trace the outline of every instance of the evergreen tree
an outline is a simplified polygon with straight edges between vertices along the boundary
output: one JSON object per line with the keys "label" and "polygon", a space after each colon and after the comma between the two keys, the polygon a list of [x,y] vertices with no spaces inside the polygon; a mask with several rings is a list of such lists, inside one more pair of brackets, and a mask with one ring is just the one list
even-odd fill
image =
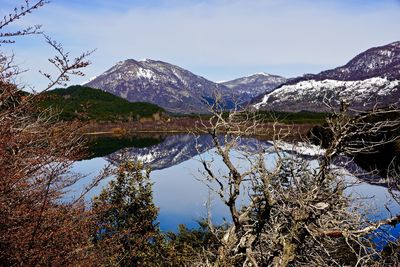
{"label": "evergreen tree", "polygon": [[93,221],[92,240],[97,250],[103,258],[101,261],[107,265],[116,266],[148,266],[154,252],[156,240],[159,235],[158,225],[155,221],[157,217],[158,211],[153,202],[152,191],[152,185],[149,178],[150,171],[144,169],[143,164],[130,161],[126,161],[119,166],[117,170],[116,180],[111,181],[108,187],[103,190],[99,196],[94,198],[92,206],[93,210]]}

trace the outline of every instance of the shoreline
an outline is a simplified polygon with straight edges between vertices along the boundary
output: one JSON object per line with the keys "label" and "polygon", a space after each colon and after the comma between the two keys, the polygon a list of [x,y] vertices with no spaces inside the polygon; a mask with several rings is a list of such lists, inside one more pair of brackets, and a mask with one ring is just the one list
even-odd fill
{"label": "shoreline", "polygon": [[[185,129],[174,129],[170,130],[160,129],[139,129],[133,125],[116,123],[111,125],[107,124],[108,128],[106,130],[104,125],[98,125],[94,128],[90,128],[86,127],[82,134],[85,136],[94,138],[102,136],[112,136],[118,138],[126,138],[138,136],[141,137],[156,137],[181,134],[191,134],[200,135],[207,134],[207,129],[202,130],[194,127]],[[311,129],[318,124],[282,124],[278,125],[262,124],[259,129],[249,136],[262,140],[271,140],[278,136],[280,139],[287,140],[295,140],[302,141],[308,134]],[[223,134],[225,133],[222,129],[219,134]],[[101,130],[98,129],[100,126]]]}

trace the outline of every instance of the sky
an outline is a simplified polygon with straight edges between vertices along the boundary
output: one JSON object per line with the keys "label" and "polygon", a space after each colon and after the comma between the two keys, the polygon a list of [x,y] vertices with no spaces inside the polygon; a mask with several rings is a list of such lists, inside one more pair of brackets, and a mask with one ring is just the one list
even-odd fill
{"label": "sky", "polygon": [[[86,76],[72,79],[69,84],[79,84],[107,70],[119,61],[130,58],[138,60],[146,58],[165,61],[182,67],[213,81],[229,80],[261,72],[265,72],[290,77],[294,77],[309,73],[315,73],[347,63],[352,57],[369,48],[386,44],[400,40],[400,0],[141,0],[53,0],[49,4],[23,18],[10,29],[37,24],[43,25],[43,30],[54,39],[62,43],[66,51],[70,51],[72,56],[76,56],[85,51],[97,49],[90,57],[91,65],[85,69]],[[51,66],[46,60],[54,54],[39,35],[16,39],[16,44],[0,46],[0,53],[15,53],[15,60],[21,68],[28,71],[21,75],[21,81],[39,92],[46,84],[46,80],[38,73],[40,69],[51,73]],[[20,0],[0,0],[0,14],[6,14],[16,4],[24,2]]]}

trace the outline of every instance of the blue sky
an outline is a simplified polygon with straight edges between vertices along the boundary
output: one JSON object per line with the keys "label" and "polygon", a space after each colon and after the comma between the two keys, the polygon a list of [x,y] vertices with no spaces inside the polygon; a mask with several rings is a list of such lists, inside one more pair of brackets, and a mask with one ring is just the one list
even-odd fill
{"label": "blue sky", "polygon": [[[72,80],[71,83],[80,83],[103,72],[119,61],[129,58],[137,59],[148,58],[166,61],[184,67],[213,81],[228,80],[258,72],[265,72],[291,77],[322,70],[344,64],[358,53],[373,46],[383,45],[400,39],[399,15],[400,11],[400,1],[395,0],[200,0],[57,0],[20,21],[18,26],[33,24],[42,24],[45,31],[55,39],[63,43],[65,48],[74,55],[87,50],[98,49],[90,58],[93,64],[85,70],[87,77]],[[45,81],[38,73],[39,69],[48,70],[49,66],[45,60],[53,54],[39,37],[18,39],[16,45],[0,47],[1,52],[15,53],[17,63],[24,69],[30,70],[22,76],[22,82],[39,90],[44,86]],[[0,0],[0,12],[3,13],[21,0]]]}

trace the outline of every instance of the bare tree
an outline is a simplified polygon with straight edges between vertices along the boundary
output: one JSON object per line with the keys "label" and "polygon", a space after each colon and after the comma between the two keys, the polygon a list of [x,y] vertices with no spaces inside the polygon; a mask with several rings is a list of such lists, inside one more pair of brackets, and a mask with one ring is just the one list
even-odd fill
{"label": "bare tree", "polygon": [[[232,222],[227,228],[215,227],[209,219],[209,229],[219,241],[219,251],[214,251],[216,262],[208,265],[219,266],[341,266],[346,265],[359,266],[384,264],[384,260],[371,241],[371,234],[383,225],[396,225],[399,221],[399,216],[371,223],[344,192],[347,187],[351,186],[341,170],[333,165],[334,157],[346,152],[372,149],[378,142],[382,143],[389,140],[372,141],[367,144],[359,139],[363,136],[377,134],[394,125],[398,125],[398,120],[369,122],[365,117],[378,115],[378,111],[356,117],[347,114],[345,110],[333,114],[328,120],[328,128],[334,133],[328,149],[320,151],[318,158],[312,162],[298,155],[282,150],[281,132],[276,131],[270,149],[261,148],[258,152],[247,151],[240,145],[243,139],[253,136],[261,122],[253,113],[233,111],[225,115],[217,105],[212,108],[213,116],[204,125],[204,133],[212,135],[215,147],[215,157],[220,157],[227,171],[223,173],[216,171],[213,167],[214,160],[202,160],[206,181],[211,189],[217,194],[229,209]],[[274,158],[273,167],[268,167],[266,154]],[[238,157],[247,162],[245,168],[239,167],[237,163]],[[299,147],[294,145],[291,150],[295,151]],[[248,199],[244,203],[242,197]]]}
{"label": "bare tree", "polygon": [[[67,188],[81,177],[71,174],[69,170],[74,161],[82,158],[85,153],[85,143],[79,132],[80,124],[75,122],[67,124],[57,121],[57,115],[48,110],[41,112],[37,110],[36,101],[42,95],[25,93],[15,82],[22,71],[13,63],[13,56],[8,56],[0,52],[0,216],[0,265],[5,266],[67,265],[84,256],[82,252],[82,245],[87,242],[87,229],[84,204],[80,201],[69,203],[63,203],[63,198]],[[70,75],[83,75],[79,70],[90,63],[85,59],[90,53],[85,53],[71,60],[69,54],[65,52],[60,44],[46,37],[46,41],[54,48],[57,54],[54,58],[49,60],[60,72],[54,77],[44,74],[50,81],[47,90],[58,84],[63,84],[69,80]],[[0,22],[0,43],[5,45],[14,43],[13,38],[33,34],[43,34],[38,25],[15,31],[7,31],[8,27],[28,14],[45,5],[47,1],[26,1],[24,5],[16,8]]]}

